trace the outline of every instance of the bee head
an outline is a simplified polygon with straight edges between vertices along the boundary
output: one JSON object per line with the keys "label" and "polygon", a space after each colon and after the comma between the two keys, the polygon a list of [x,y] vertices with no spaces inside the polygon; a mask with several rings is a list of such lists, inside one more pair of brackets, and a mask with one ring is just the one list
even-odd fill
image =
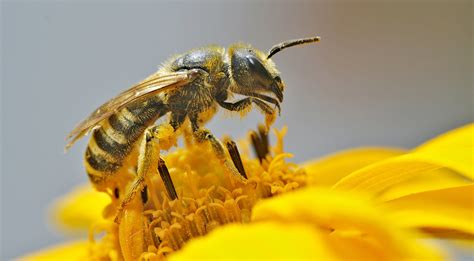
{"label": "bee head", "polygon": [[233,91],[240,94],[257,93],[273,93],[280,102],[282,101],[284,85],[281,80],[278,72],[274,64],[271,60],[266,58],[266,55],[262,52],[249,46],[243,45],[237,45],[230,48],[231,75],[235,83],[232,90]]}
{"label": "bee head", "polygon": [[278,52],[288,47],[307,43],[319,41],[320,37],[314,37],[287,41],[279,44],[272,47],[266,54],[247,45],[238,44],[234,45],[229,48],[231,72],[232,78],[235,83],[231,88],[233,92],[241,94],[256,93],[273,93],[280,102],[282,102],[283,98],[284,83],[282,81],[274,63],[270,58]]}

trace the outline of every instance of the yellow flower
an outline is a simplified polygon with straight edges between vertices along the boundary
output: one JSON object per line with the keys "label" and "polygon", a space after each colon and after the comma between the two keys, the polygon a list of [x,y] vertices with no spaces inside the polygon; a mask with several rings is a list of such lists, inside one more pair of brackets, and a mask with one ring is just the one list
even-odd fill
{"label": "yellow flower", "polygon": [[[410,151],[391,148],[365,148],[346,151],[298,166],[286,161],[291,155],[283,151],[283,138],[285,131],[277,132],[277,144],[267,156],[265,152],[265,138],[254,133],[252,139],[260,160],[250,158],[247,144],[241,144],[243,166],[248,179],[246,184],[239,183],[226,175],[208,146],[190,144],[167,155],[165,159],[178,194],[178,200],[169,201],[159,175],[153,173],[148,191],[149,199],[144,205],[138,196],[126,210],[120,225],[116,225],[108,213],[104,218],[97,215],[98,211],[109,213],[116,207],[116,202],[109,203],[106,198],[96,202],[92,198],[104,196],[92,191],[76,193],[57,204],[56,217],[64,223],[63,228],[73,230],[91,227],[89,241],[76,242],[25,257],[24,260],[53,259],[75,259],[131,260],[135,259],[158,260],[166,258],[174,260],[221,258],[233,259],[248,258],[340,260],[345,259],[382,260],[417,259],[442,259],[446,257],[440,249],[427,243],[424,239],[431,238],[473,240],[474,236],[474,151],[474,125],[470,124],[442,135]],[[105,236],[94,240],[94,234],[105,231]]]}

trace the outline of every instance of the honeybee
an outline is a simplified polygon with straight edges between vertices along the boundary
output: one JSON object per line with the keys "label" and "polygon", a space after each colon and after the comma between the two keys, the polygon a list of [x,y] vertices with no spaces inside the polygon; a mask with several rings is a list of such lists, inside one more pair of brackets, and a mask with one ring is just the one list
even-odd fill
{"label": "honeybee", "polygon": [[[69,141],[65,149],[70,148],[76,141],[88,133],[92,133],[84,158],[85,168],[91,182],[97,190],[106,192],[117,199],[121,198],[121,208],[127,205],[138,191],[142,191],[146,184],[146,173],[155,162],[161,170],[166,167],[159,157],[160,150],[165,150],[170,147],[162,139],[163,129],[170,125],[175,133],[183,126],[190,126],[195,142],[209,142],[225,170],[240,180],[245,180],[234,165],[230,162],[222,144],[211,132],[202,126],[213,117],[219,106],[229,111],[246,112],[254,105],[270,119],[279,111],[285,86],[271,58],[275,54],[288,47],[320,41],[320,37],[312,37],[287,41],[274,46],[266,53],[245,44],[233,44],[228,49],[218,46],[211,46],[195,49],[170,59],[157,71],[144,80],[105,103],[74,128],[67,137]],[[163,177],[170,198],[174,200],[177,196],[169,175]],[[138,162],[136,173],[131,179],[128,161]],[[157,120],[169,113],[169,120],[166,124],[154,125]],[[237,101],[228,101],[235,93],[246,97]],[[119,190],[127,187],[127,191]],[[191,124],[183,124],[187,121]]]}

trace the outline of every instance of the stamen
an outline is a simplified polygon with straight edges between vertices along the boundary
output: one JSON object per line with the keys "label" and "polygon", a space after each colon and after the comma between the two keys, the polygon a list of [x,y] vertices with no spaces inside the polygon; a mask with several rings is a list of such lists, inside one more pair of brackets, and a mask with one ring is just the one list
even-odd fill
{"label": "stamen", "polygon": [[248,179],[241,159],[239,151],[236,144],[233,140],[228,139],[225,143],[230,155],[233,162],[235,166],[241,175],[246,179]]}
{"label": "stamen", "polygon": [[148,191],[147,186],[144,186],[144,188],[141,192],[141,197],[143,205],[144,204],[146,204],[148,200]]}
{"label": "stamen", "polygon": [[260,162],[262,162],[263,158],[264,158],[263,154],[261,150],[261,145],[260,140],[258,135],[255,131],[251,131],[250,136],[251,140],[254,150],[254,151]]}
{"label": "stamen", "polygon": [[158,235],[157,235],[155,230],[153,226],[152,228],[150,224],[150,230],[151,236],[153,243],[154,246],[160,246],[161,242],[161,241]]}
{"label": "stamen", "polygon": [[267,128],[264,125],[260,124],[259,124],[258,128],[262,144],[263,151],[265,156],[269,154],[269,140]]}
{"label": "stamen", "polygon": [[119,197],[119,190],[117,186],[114,190],[114,196],[117,200]]}
{"label": "stamen", "polygon": [[170,176],[168,169],[165,164],[164,160],[160,158],[159,161],[158,166],[158,170],[166,188],[170,200],[174,200],[178,198],[177,195],[175,188]]}
{"label": "stamen", "polygon": [[259,125],[258,129],[258,133],[254,131],[251,132],[250,135],[253,147],[256,154],[259,159],[261,163],[266,157],[269,153],[269,141],[267,132],[265,126],[261,125]]}
{"label": "stamen", "polygon": [[[228,151],[235,167],[243,178],[251,177],[244,183],[230,184],[219,166],[220,162],[210,146],[198,144],[189,144],[185,148],[166,154],[166,162],[160,158],[157,167],[161,177],[161,182],[157,177],[149,179],[147,186],[141,193],[143,204],[143,219],[136,220],[143,223],[143,242],[147,247],[142,255],[143,259],[164,260],[169,253],[179,250],[187,241],[207,234],[217,227],[229,223],[246,223],[251,222],[252,208],[262,199],[270,197],[303,187],[306,183],[306,174],[291,163],[288,163],[283,159],[289,155],[283,151],[281,143],[284,131],[280,133],[278,145],[281,149],[270,152],[268,133],[262,124],[251,135],[254,148],[260,161],[250,159],[245,155],[241,155],[235,142],[230,139],[224,139],[223,143]],[[113,222],[113,226],[99,242],[90,239],[94,247],[91,251],[91,256],[109,257],[111,253],[120,253],[124,251],[130,251],[135,246],[117,245],[116,241],[122,236]],[[171,174],[166,165],[173,166]],[[181,192],[178,199],[176,189]],[[119,186],[117,192],[123,192]],[[119,226],[128,226],[125,222]],[[267,157],[271,152],[273,157]],[[112,198],[116,192],[112,191]]]}

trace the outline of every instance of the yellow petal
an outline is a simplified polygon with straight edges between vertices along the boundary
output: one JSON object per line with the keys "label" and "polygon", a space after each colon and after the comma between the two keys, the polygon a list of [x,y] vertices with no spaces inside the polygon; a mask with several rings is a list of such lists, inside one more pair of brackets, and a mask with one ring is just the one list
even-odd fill
{"label": "yellow petal", "polygon": [[441,135],[433,139],[418,147],[415,151],[433,162],[437,162],[439,164],[450,168],[474,180],[474,124],[469,124]]}
{"label": "yellow petal", "polygon": [[402,197],[408,195],[426,191],[436,190],[455,187],[472,184],[472,180],[460,175],[452,170],[446,168],[442,168],[424,173],[417,174],[416,177],[401,182],[396,185],[389,188],[385,191],[379,196],[379,200],[386,201]]}
{"label": "yellow petal", "polygon": [[438,164],[429,162],[429,161],[417,154],[412,153],[392,158],[379,162],[373,164],[356,171],[350,174],[339,181],[333,186],[333,189],[359,192],[360,193],[365,193],[376,196],[392,186],[413,178],[418,177],[416,176],[422,174],[444,167]]}
{"label": "yellow petal", "polygon": [[90,185],[84,185],[76,188],[66,196],[57,200],[53,205],[52,211],[53,219],[59,226],[59,227],[68,232],[72,232],[87,231],[91,226],[93,224],[103,219],[102,217],[102,213],[105,208],[110,202],[110,197],[104,193],[95,191]]}
{"label": "yellow petal", "polygon": [[88,247],[89,241],[74,241],[72,242],[66,243],[45,249],[35,253],[30,254],[30,255],[19,258],[18,260],[25,261],[40,261],[45,260],[43,261],[78,260],[88,260]]}
{"label": "yellow petal", "polygon": [[459,238],[464,239],[474,239],[474,184],[464,186],[430,191],[413,194],[389,201],[383,204],[390,209],[391,216],[396,219],[404,226],[419,229],[439,237]]}
{"label": "yellow petal", "polygon": [[304,168],[308,174],[310,184],[316,185],[329,186],[333,185],[343,177],[361,168],[376,162],[392,157],[401,155],[405,153],[403,150],[395,148],[371,147],[351,149],[327,156],[321,159],[303,164]]}
{"label": "yellow petal", "polygon": [[353,258],[367,260],[385,260],[405,258],[435,258],[439,257],[434,251],[414,239],[419,235],[408,230],[400,229],[396,221],[389,218],[382,209],[377,208],[370,200],[357,194],[340,191],[334,191],[313,187],[289,193],[270,199],[264,200],[255,206],[252,217],[253,222],[279,222],[284,225],[297,224],[306,224],[320,231],[325,243],[325,247],[331,251],[332,255],[342,259]]}
{"label": "yellow petal", "polygon": [[474,123],[471,123],[464,126],[451,130],[440,135],[422,144],[415,149],[420,150],[429,150],[439,148],[456,146],[459,147],[469,146],[470,147],[474,146]]}
{"label": "yellow petal", "polygon": [[271,222],[261,222],[261,223],[242,225],[230,225],[218,228],[204,237],[195,239],[191,241],[181,250],[172,254],[169,260],[173,261],[186,260],[219,260],[223,259],[228,260],[249,259],[256,260],[260,259],[279,260],[299,259],[308,260],[330,260],[332,259],[328,252],[323,248],[324,244],[316,231],[307,226],[294,224],[282,224]]}

